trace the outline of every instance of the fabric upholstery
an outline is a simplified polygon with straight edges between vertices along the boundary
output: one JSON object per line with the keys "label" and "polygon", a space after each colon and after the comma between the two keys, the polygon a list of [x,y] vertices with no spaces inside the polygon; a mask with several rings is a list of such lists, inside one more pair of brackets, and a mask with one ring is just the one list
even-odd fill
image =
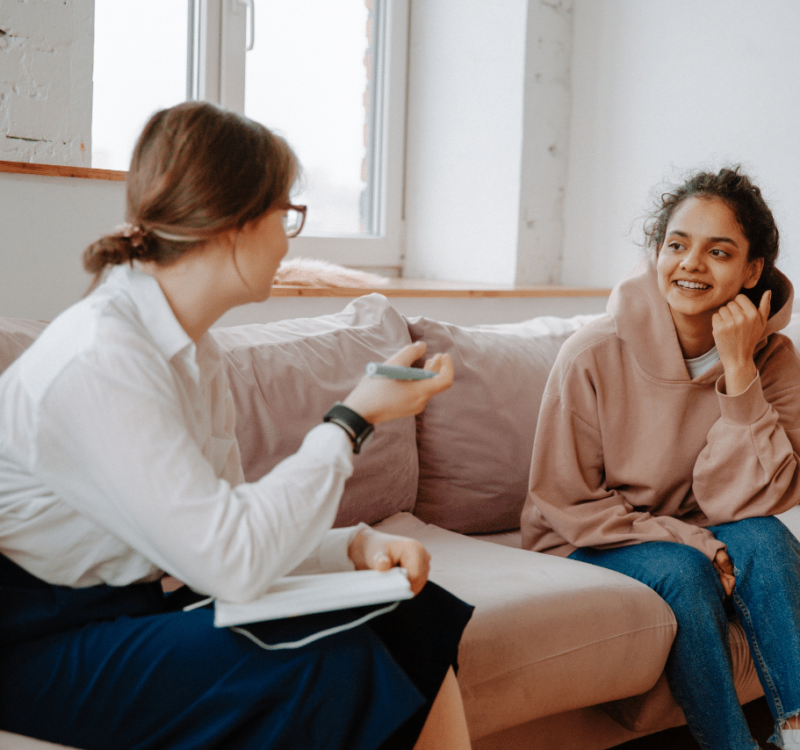
{"label": "fabric upholstery", "polygon": [[584,315],[571,318],[540,317],[520,323],[463,327],[419,317],[408,320],[412,340],[425,340],[428,345],[427,357],[436,352],[448,352],[454,361],[455,381],[451,389],[432,400],[417,420],[420,473],[415,514],[425,521],[451,530],[466,533],[487,532],[518,528],[521,510],[527,494],[529,468],[540,403],[549,372],[563,342],[582,325],[598,316]]}
{"label": "fabric upholstery", "polygon": [[471,735],[475,739],[550,714],[645,692],[657,683],[677,627],[671,610],[655,592],[631,578],[607,570],[565,559],[491,543],[428,525],[407,512],[389,518],[376,527],[384,531],[413,537],[422,541],[432,555],[430,579],[477,607],[461,641],[459,679]]}
{"label": "fabric upholstery", "polygon": [[[354,299],[342,312],[313,318],[212,329],[223,352],[237,413],[237,434],[246,481],[257,480],[298,449],[305,434],[320,421],[330,406],[347,395],[364,374],[366,362],[383,360],[411,342],[405,321],[383,295],[373,294]],[[411,509],[415,501],[418,473],[414,418],[409,417],[377,426],[372,441],[355,458],[355,473],[346,483],[335,526],[376,522],[396,512]]]}

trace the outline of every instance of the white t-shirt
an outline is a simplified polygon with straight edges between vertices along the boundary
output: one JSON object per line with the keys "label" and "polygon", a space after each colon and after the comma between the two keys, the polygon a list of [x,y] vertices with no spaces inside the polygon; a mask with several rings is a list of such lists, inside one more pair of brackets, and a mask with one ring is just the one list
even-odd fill
{"label": "white t-shirt", "polygon": [[128,266],[115,268],[104,285],[56,318],[26,352],[0,378],[0,551],[23,568],[49,583],[80,587],[104,583],[119,585],[157,579],[165,570],[200,592],[232,601],[246,601],[264,592],[277,577],[291,573],[354,569],[346,551],[355,529],[331,530],[346,479],[352,474],[352,446],[346,434],[334,424],[322,424],[309,431],[300,449],[257,482],[245,484],[234,429],[234,408],[219,349],[208,332],[195,344],[177,321],[156,279]]}
{"label": "white t-shirt", "polygon": [[720,359],[716,345],[706,353],[698,357],[684,360],[691,379],[693,380],[711,369]]}

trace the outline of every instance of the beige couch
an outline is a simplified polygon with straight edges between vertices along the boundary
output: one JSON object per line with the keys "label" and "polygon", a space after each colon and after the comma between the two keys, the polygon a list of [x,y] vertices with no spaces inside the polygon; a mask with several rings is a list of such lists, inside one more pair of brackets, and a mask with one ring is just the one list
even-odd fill
{"label": "beige couch", "polygon": [[[225,356],[238,414],[237,434],[248,479],[259,477],[296,449],[305,433],[335,401],[352,389],[368,361],[384,358],[411,340],[426,339],[430,352],[449,351],[457,373],[454,387],[434,400],[420,417],[379,426],[372,444],[356,460],[356,471],[346,487],[336,524],[345,526],[363,520],[386,530],[419,538],[432,553],[431,578],[477,607],[461,644],[459,678],[475,750],[520,748],[550,750],[598,750],[684,722],[661,674],[676,627],[670,608],[647,587],[627,577],[585,564],[519,549],[518,515],[526,494],[528,467],[540,400],[548,372],[563,341],[588,318],[538,318],[524,323],[466,328],[421,318],[405,319],[381,295],[368,295],[352,302],[343,312],[323,317],[214,330]],[[741,627],[734,623],[731,634],[736,682],[743,703],[762,695]],[[45,324],[0,319],[0,371],[28,344]],[[55,747],[0,732],[0,750]],[[785,521],[800,534],[800,518],[792,510]]]}

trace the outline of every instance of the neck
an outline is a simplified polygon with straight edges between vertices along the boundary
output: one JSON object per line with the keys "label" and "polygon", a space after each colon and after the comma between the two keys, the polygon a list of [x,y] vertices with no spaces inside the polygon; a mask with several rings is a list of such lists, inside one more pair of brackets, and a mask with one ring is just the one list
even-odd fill
{"label": "neck", "polygon": [[692,359],[700,356],[712,349],[715,344],[713,335],[712,320],[713,312],[697,316],[685,316],[670,310],[684,359]]}
{"label": "neck", "polygon": [[193,341],[197,342],[223,314],[241,302],[226,283],[230,274],[229,262],[230,252],[219,243],[211,240],[203,245],[188,251],[171,264],[163,266],[152,263],[141,263],[140,268],[157,280],[177,320]]}

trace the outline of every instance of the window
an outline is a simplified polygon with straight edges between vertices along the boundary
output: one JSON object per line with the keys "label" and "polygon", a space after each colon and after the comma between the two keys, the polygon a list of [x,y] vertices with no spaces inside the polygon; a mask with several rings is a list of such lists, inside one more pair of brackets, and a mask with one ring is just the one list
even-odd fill
{"label": "window", "polygon": [[152,112],[185,101],[187,92],[187,40],[188,24],[186,0],[95,0],[94,52],[92,104],[92,167],[127,171],[135,141]]}
{"label": "window", "polygon": [[408,0],[138,0],[96,0],[96,25],[93,136],[93,166],[126,170],[135,138],[152,111],[188,98],[210,100],[254,118],[286,137],[303,164],[303,178],[293,200],[308,204],[308,220],[302,236],[293,241],[291,254],[323,258],[351,266],[399,270],[401,262],[403,154]]}

